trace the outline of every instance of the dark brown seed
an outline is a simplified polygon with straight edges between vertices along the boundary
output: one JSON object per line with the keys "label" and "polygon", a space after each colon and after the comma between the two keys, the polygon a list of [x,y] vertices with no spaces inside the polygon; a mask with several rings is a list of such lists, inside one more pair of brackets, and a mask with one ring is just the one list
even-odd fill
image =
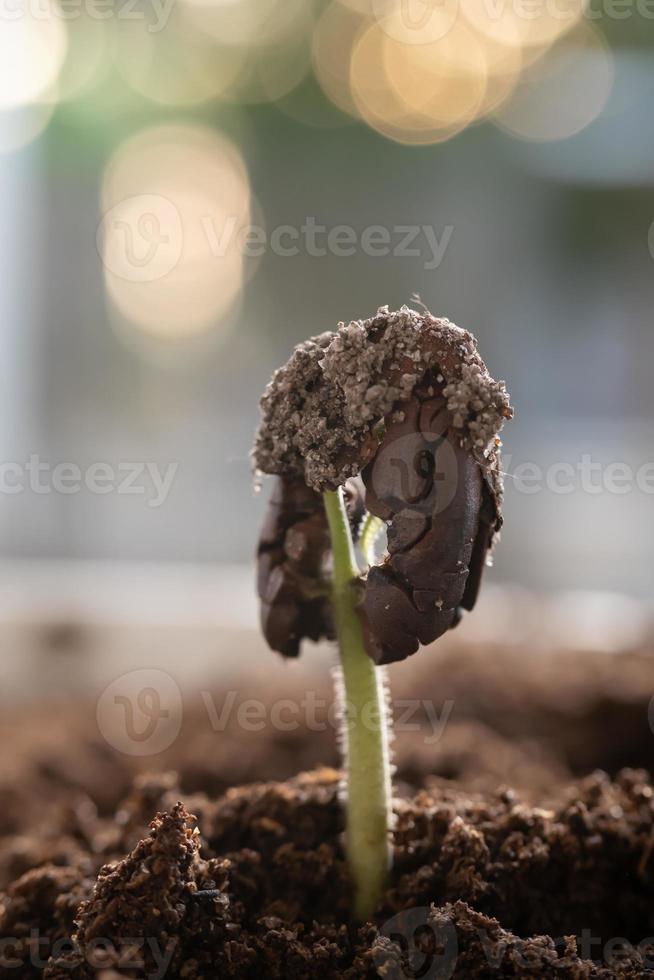
{"label": "dark brown seed", "polygon": [[446,410],[441,385],[430,385],[435,394],[422,402],[417,394],[405,409],[403,421],[389,422],[375,458],[363,471],[367,509],[388,521],[388,557],[380,567],[371,570],[367,578],[362,607],[368,652],[378,664],[406,658],[422,644],[431,643],[460,620],[459,606],[469,609],[474,605],[485,560],[499,522],[499,501],[473,454],[461,447]]}
{"label": "dark brown seed", "polygon": [[[387,523],[387,556],[361,579],[361,611],[367,651],[378,664],[403,659],[457,624],[475,604],[484,567],[499,528],[502,491],[498,431],[512,413],[505,385],[490,378],[471,334],[442,319],[404,308],[394,314],[382,307],[371,320],[353,322],[298,346],[285,366],[276,372],[262,399],[262,420],[253,454],[260,469],[278,476],[261,536],[258,555],[258,576],[263,631],[270,646],[287,656],[297,656],[302,639],[332,636],[329,596],[330,543],[321,492],[345,484],[352,525],[356,533],[365,509]],[[361,480],[347,479],[358,472]]]}
{"label": "dark brown seed", "polygon": [[[313,640],[333,636],[330,611],[328,565],[330,554],[329,532],[321,495],[295,477],[277,477],[268,506],[257,554],[257,580],[262,630],[270,648],[288,657],[297,657],[303,637]],[[362,484],[352,479],[346,486],[345,494],[347,507],[355,537],[364,513]]]}

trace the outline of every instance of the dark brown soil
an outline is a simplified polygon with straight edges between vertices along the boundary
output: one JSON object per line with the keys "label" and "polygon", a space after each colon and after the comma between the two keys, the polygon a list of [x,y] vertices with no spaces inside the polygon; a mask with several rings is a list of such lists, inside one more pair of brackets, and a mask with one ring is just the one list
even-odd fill
{"label": "dark brown soil", "polygon": [[[342,851],[342,822],[337,771],[320,767],[288,780],[294,769],[335,762],[332,730],[245,733],[231,722],[218,737],[190,707],[180,739],[161,757],[135,761],[110,750],[92,723],[94,705],[48,711],[0,721],[3,756],[0,771],[0,978],[115,980],[119,978],[412,978],[654,978],[654,793],[646,766],[654,748],[647,711],[654,684],[654,659],[647,649],[615,656],[596,654],[525,658],[524,652],[449,649],[403,682],[398,672],[393,681],[397,701],[412,688],[439,706],[454,701],[448,723],[436,742],[424,716],[420,730],[399,732],[394,871],[373,923],[357,927],[348,921],[349,886]],[[265,678],[247,690],[254,698],[265,689]]]}

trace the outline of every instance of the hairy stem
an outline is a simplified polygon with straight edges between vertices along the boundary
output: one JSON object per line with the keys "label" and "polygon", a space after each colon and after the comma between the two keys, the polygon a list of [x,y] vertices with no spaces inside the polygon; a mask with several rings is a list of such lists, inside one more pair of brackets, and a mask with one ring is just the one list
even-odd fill
{"label": "hairy stem", "polygon": [[340,652],[345,700],[345,729],[347,794],[346,811],[346,848],[350,874],[355,888],[354,915],[360,922],[369,918],[376,906],[386,880],[391,860],[389,835],[390,821],[390,780],[389,735],[384,677],[364,650],[362,623],[356,609],[358,598],[356,587],[359,575],[341,488],[335,492],[328,491],[323,495],[331,535],[333,560],[332,600],[335,625]]}

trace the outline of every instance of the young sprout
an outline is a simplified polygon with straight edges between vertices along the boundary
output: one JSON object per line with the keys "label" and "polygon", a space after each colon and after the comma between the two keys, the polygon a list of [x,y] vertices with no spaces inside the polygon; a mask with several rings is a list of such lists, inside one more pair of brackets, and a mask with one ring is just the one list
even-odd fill
{"label": "young sprout", "polygon": [[[391,864],[390,728],[383,665],[407,657],[458,623],[463,611],[474,607],[482,573],[501,525],[500,428],[513,414],[504,383],[491,379],[471,334],[446,320],[404,307],[396,313],[383,306],[372,319],[353,321],[298,345],[287,363],[275,373],[261,399],[262,418],[252,455],[258,471],[277,476],[260,540],[258,555],[258,584],[263,632],[270,647],[286,656],[298,656],[302,639],[336,638],[340,651],[346,781],[346,852],[354,892],[353,915],[361,922],[373,915]],[[382,529],[386,528],[387,552],[378,560],[375,545]]]}

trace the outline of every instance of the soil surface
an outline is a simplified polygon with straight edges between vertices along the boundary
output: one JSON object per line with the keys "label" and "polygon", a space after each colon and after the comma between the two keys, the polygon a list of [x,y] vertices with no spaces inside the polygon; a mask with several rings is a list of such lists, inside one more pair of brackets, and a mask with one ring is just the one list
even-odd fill
{"label": "soil surface", "polygon": [[[207,724],[206,705],[191,699],[175,743],[153,757],[131,757],[113,749],[97,728],[95,703],[53,706],[0,721],[0,978],[62,980],[137,978],[439,978],[654,978],[654,794],[649,773],[654,744],[647,711],[654,686],[654,657],[648,648],[615,655],[592,653],[527,657],[525,650],[450,647],[437,655],[418,657],[412,675],[393,674],[396,726],[395,868],[373,922],[356,926],[348,921],[349,886],[344,860],[333,729],[327,723],[328,685],[312,692],[323,706],[294,730],[245,730],[235,711],[218,733]],[[242,697],[301,698],[306,691],[273,690],[264,675]],[[219,709],[225,692],[213,691]]]}

